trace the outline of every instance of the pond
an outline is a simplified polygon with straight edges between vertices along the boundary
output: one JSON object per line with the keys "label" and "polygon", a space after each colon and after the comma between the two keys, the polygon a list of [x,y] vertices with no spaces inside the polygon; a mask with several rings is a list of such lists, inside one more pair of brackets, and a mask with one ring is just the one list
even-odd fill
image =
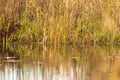
{"label": "pond", "polygon": [[12,45],[7,45],[6,49],[2,48],[0,48],[0,80],[119,80],[120,78],[120,47],[119,45],[115,45],[97,46],[89,46],[84,45],[76,46],[71,45],[57,46],[44,46],[37,44],[25,44],[23,45],[19,44],[16,44]]}

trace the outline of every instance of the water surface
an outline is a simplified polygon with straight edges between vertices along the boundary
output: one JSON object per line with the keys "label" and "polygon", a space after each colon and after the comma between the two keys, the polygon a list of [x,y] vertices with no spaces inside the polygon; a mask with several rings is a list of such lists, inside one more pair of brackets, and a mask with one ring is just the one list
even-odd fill
{"label": "water surface", "polygon": [[73,45],[65,46],[43,46],[39,45],[35,44],[37,45],[13,45],[7,46],[7,48],[6,49],[0,48],[0,80],[119,80],[120,78],[120,49],[119,45],[115,46],[111,45],[113,46],[82,46],[84,45],[78,46],[71,46]]}

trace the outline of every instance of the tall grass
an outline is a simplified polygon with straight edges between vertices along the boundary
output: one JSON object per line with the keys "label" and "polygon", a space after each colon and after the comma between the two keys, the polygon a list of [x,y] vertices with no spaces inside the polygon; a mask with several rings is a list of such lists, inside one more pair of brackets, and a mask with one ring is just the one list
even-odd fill
{"label": "tall grass", "polygon": [[[119,41],[120,39],[119,26],[120,28],[120,2],[116,0],[67,0],[21,0],[17,1],[13,0],[10,3],[10,0],[8,1],[0,0],[1,5],[0,6],[1,11],[0,16],[0,25],[1,25],[0,29],[5,29],[6,31],[9,30],[5,28],[6,27],[10,27],[10,24],[12,24],[11,20],[15,20],[14,21],[14,23],[18,21],[21,26],[21,27],[15,31],[8,37],[8,41],[27,42],[40,42],[45,44],[48,43],[55,44],[66,43],[70,43],[74,44],[79,43],[90,43],[105,42],[109,42],[111,43],[115,41]],[[6,20],[10,20],[11,21],[6,22],[4,21]],[[5,2],[4,3],[4,4],[1,3]]]}

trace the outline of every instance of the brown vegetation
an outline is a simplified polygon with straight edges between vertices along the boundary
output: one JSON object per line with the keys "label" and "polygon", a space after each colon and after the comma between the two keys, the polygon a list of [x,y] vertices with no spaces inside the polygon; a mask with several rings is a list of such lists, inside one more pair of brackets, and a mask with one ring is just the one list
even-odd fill
{"label": "brown vegetation", "polygon": [[0,26],[1,24],[0,30],[5,30],[5,32],[9,32],[10,27],[14,27],[13,25],[17,24],[15,23],[20,23],[17,25],[23,25],[19,29],[14,32],[13,31],[15,30],[10,31],[10,33],[13,32],[8,38],[8,41],[12,41],[15,40],[19,42],[30,42],[32,41],[37,42],[57,44],[62,43],[74,43],[72,44],[79,43],[89,43],[106,42],[110,42],[119,41],[120,39],[120,32],[119,34],[120,26],[120,2],[116,0],[89,0],[40,0],[13,0],[0,0],[0,11],[1,9],[0,16]]}

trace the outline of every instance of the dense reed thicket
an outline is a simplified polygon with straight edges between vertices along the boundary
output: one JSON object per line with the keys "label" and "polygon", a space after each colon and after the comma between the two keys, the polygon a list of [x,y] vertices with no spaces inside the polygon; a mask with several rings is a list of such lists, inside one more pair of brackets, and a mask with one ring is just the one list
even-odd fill
{"label": "dense reed thicket", "polygon": [[115,41],[119,41],[120,39],[120,31],[119,33],[120,27],[120,4],[119,0],[0,0],[0,30],[1,30],[0,34],[3,30],[3,34],[5,32],[7,36],[7,41],[28,42],[38,42],[55,44],[64,43],[88,43],[105,42],[109,42],[111,43]]}

